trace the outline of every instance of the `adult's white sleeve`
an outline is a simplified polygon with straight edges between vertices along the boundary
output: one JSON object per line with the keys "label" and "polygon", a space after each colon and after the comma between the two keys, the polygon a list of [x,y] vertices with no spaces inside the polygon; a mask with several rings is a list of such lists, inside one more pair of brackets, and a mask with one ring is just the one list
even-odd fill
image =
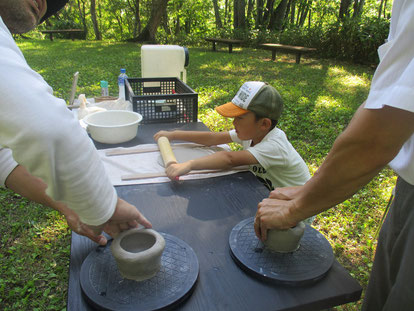
{"label": "adult's white sleeve", "polygon": [[18,166],[17,162],[13,159],[11,150],[9,149],[4,148],[0,148],[0,186],[3,187],[5,186],[5,182],[10,173]]}
{"label": "adult's white sleeve", "polygon": [[68,109],[64,101],[53,96],[51,87],[46,83],[40,75],[29,68],[20,51],[5,31],[0,31],[0,146],[11,149],[15,161],[22,165],[32,174],[42,179],[48,186],[46,193],[55,200],[63,202],[71,209],[75,211],[84,223],[92,225],[98,225],[107,221],[112,215],[115,209],[117,198],[116,192],[107,175],[104,167],[94,146],[84,130]]}
{"label": "adult's white sleeve", "polygon": [[378,51],[380,58],[380,63],[374,75],[368,97],[364,107],[368,109],[380,109],[385,105],[394,107],[414,112],[414,107],[412,99],[414,95],[414,61],[413,57],[414,53],[414,42],[413,38],[414,30],[414,1],[410,0],[403,0],[394,2],[389,39],[388,42],[379,47]]}

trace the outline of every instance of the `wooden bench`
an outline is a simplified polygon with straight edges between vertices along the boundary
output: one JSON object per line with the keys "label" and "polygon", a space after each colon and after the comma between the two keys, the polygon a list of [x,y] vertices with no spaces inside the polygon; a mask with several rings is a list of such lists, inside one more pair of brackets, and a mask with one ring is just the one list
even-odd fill
{"label": "wooden bench", "polygon": [[52,40],[53,42],[53,34],[58,33],[69,33],[72,40],[72,41],[74,40],[74,36],[75,34],[84,33],[84,30],[80,29],[61,29],[59,30],[42,30],[41,32],[44,34],[49,34],[51,42]]}
{"label": "wooden bench", "polygon": [[317,50],[316,48],[310,48],[298,46],[293,46],[280,44],[266,43],[265,44],[261,44],[259,47],[267,50],[271,50],[272,52],[272,60],[274,61],[276,57],[276,51],[278,51],[286,53],[291,53],[296,54],[296,63],[299,64],[300,62],[301,54],[313,52]]}
{"label": "wooden bench", "polygon": [[219,43],[223,43],[228,44],[229,48],[229,53],[232,53],[233,44],[239,44],[239,45],[244,41],[240,40],[232,39],[212,38],[205,38],[206,41],[212,42],[212,47],[213,51],[216,51],[216,42]]}

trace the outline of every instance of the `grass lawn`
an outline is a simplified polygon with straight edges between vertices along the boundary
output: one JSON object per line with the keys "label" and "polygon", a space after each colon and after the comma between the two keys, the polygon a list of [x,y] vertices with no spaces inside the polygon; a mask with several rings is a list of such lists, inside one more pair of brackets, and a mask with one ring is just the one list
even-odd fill
{"label": "grass lawn", "polygon": [[[272,62],[268,51],[235,48],[232,54],[227,53],[226,47],[213,54],[207,46],[203,48],[190,48],[190,61],[187,70],[187,84],[199,93],[199,118],[214,131],[228,130],[232,123],[214,112],[214,106],[230,101],[244,81],[259,80],[268,82],[279,90],[285,102],[285,109],[279,125],[308,165],[312,173],[320,166],[336,138],[348,124],[354,112],[367,96],[373,72],[373,68],[330,60],[303,57],[300,65],[296,65],[294,55],[279,55],[276,61]],[[4,189],[0,189],[0,310],[64,310],[66,305],[70,244],[70,233],[63,218],[56,212],[32,203]],[[18,43],[31,67],[42,75],[53,88],[57,97],[68,99],[71,86],[72,75],[76,70],[80,72],[77,94],[84,93],[88,96],[99,96],[99,80],[109,80],[110,95],[118,95],[116,81],[120,68],[126,68],[129,77],[140,77],[140,45],[129,43],[114,43],[60,40],[22,40]],[[396,180],[392,170],[384,169],[375,179],[350,199],[331,210],[318,215],[314,226],[323,233],[330,242],[337,258],[365,288],[367,284],[376,245],[375,234]],[[340,306],[338,310],[358,310],[361,302]]]}

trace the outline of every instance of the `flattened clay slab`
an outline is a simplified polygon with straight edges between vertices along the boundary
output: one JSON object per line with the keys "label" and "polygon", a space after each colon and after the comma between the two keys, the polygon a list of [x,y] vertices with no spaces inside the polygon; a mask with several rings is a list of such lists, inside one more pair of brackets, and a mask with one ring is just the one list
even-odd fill
{"label": "flattened clay slab", "polygon": [[[219,151],[224,151],[224,149],[219,147],[195,147],[197,148],[189,147],[176,147],[172,149],[178,163],[183,163],[190,160],[195,159],[209,155]],[[162,158],[160,154],[157,159],[157,161],[160,166],[164,167],[164,163]]]}

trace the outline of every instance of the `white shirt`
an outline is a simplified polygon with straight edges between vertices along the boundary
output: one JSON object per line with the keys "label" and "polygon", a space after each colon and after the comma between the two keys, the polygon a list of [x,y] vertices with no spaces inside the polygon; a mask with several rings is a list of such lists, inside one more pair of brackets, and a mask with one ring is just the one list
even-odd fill
{"label": "white shirt", "polygon": [[235,129],[229,132],[231,139],[235,142],[242,144],[244,150],[248,151],[255,157],[259,164],[250,165],[250,170],[271,190],[277,187],[296,186],[303,185],[310,178],[310,174],[308,168],[303,160],[288,140],[285,133],[281,130],[275,127],[258,144],[251,146],[252,140],[239,140]]}
{"label": "white shirt", "polygon": [[[374,75],[372,82],[371,87],[365,106],[368,109],[380,109],[385,105],[409,111],[414,112],[414,0],[395,0],[393,6],[389,37],[387,42],[379,47],[378,51],[380,59],[380,63]],[[392,169],[407,182],[414,185],[414,134],[405,143],[398,154],[389,164]]]}
{"label": "white shirt", "polygon": [[67,107],[64,101],[53,96],[53,91],[43,78],[29,67],[6,26],[0,17],[0,148],[7,148],[0,150],[0,166],[2,182],[16,165],[15,161],[23,166],[32,174],[42,179],[48,186],[46,193],[55,200],[64,202],[68,207],[75,211],[83,222],[92,225],[98,225],[107,221],[112,215],[115,209],[117,198],[116,192],[105,172],[104,167],[92,142]]}

